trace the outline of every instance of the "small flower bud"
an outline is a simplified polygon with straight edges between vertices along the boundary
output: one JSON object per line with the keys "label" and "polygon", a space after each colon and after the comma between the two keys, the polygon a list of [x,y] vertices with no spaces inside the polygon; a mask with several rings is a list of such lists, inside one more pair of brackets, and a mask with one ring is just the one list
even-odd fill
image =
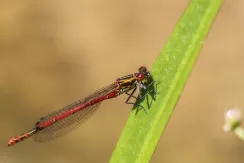
{"label": "small flower bud", "polygon": [[241,122],[241,111],[238,109],[234,108],[229,110],[225,113],[225,123],[223,128],[225,132],[226,131],[227,132],[235,130],[236,128],[240,126]]}

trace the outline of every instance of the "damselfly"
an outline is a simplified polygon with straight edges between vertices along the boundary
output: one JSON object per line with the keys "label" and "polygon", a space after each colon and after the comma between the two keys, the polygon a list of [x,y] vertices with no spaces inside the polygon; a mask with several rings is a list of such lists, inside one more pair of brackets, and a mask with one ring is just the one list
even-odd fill
{"label": "damselfly", "polygon": [[[26,138],[33,137],[35,141],[39,142],[43,142],[48,141],[65,134],[77,127],[84,122],[95,113],[95,112],[99,107],[102,101],[109,99],[114,98],[124,93],[128,95],[128,97],[125,103],[128,104],[132,104],[137,106],[141,108],[146,112],[145,108],[141,105],[130,102],[130,98],[137,98],[133,95],[137,89],[139,89],[139,98],[141,99],[145,97],[149,92],[142,96],[141,91],[142,89],[147,90],[155,81],[148,83],[150,76],[150,74],[146,67],[143,66],[139,68],[137,73],[130,74],[117,79],[115,82],[95,92],[89,96],[82,100],[77,101],[65,107],[42,118],[35,124],[34,128],[27,132],[19,136],[14,137],[9,140],[8,146],[11,146],[26,139]],[[130,94],[129,91],[133,91]],[[156,90],[151,90],[151,92],[154,91]]]}

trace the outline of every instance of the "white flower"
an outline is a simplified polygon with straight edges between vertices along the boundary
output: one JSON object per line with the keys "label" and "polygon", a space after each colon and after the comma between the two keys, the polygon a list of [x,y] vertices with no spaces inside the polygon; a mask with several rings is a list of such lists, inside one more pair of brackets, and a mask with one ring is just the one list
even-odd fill
{"label": "white flower", "polygon": [[232,131],[236,129],[236,127],[239,127],[241,122],[241,111],[239,109],[235,108],[228,110],[225,114],[225,124],[223,128],[225,132],[226,131],[227,132]]}

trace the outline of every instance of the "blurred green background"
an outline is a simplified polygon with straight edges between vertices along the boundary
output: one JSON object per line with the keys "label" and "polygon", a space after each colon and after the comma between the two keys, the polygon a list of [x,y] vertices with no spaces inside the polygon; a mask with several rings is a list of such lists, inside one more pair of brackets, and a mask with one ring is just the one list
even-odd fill
{"label": "blurred green background", "polygon": [[[0,163],[41,163],[45,162],[56,163],[82,162],[91,163],[107,163],[122,131],[132,106],[124,104],[126,96],[104,102],[97,113],[84,125],[70,134],[53,141],[39,144],[29,139],[11,148],[7,148],[8,139],[31,129],[36,121],[41,117],[87,95],[100,88],[115,81],[118,77],[137,71],[139,66],[146,65],[150,68],[160,52],[188,3],[188,0],[144,0],[140,1],[86,0],[81,1],[47,0],[40,1],[22,0],[1,0],[0,5],[0,116],[1,121],[0,148]],[[243,73],[244,47],[244,34],[243,30],[244,22],[243,0],[225,0],[213,25],[180,99],[176,107],[172,117],[152,159],[151,163],[207,163],[240,163],[244,161],[244,143],[233,135],[224,133],[222,129],[224,112],[231,107],[244,107],[243,92],[244,77]]]}

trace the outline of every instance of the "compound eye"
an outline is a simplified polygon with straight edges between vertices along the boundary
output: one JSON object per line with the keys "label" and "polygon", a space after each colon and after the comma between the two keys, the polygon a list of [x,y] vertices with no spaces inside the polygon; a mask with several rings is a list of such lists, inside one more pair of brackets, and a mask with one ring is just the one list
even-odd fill
{"label": "compound eye", "polygon": [[139,74],[138,77],[139,80],[143,80],[145,76],[144,74]]}

